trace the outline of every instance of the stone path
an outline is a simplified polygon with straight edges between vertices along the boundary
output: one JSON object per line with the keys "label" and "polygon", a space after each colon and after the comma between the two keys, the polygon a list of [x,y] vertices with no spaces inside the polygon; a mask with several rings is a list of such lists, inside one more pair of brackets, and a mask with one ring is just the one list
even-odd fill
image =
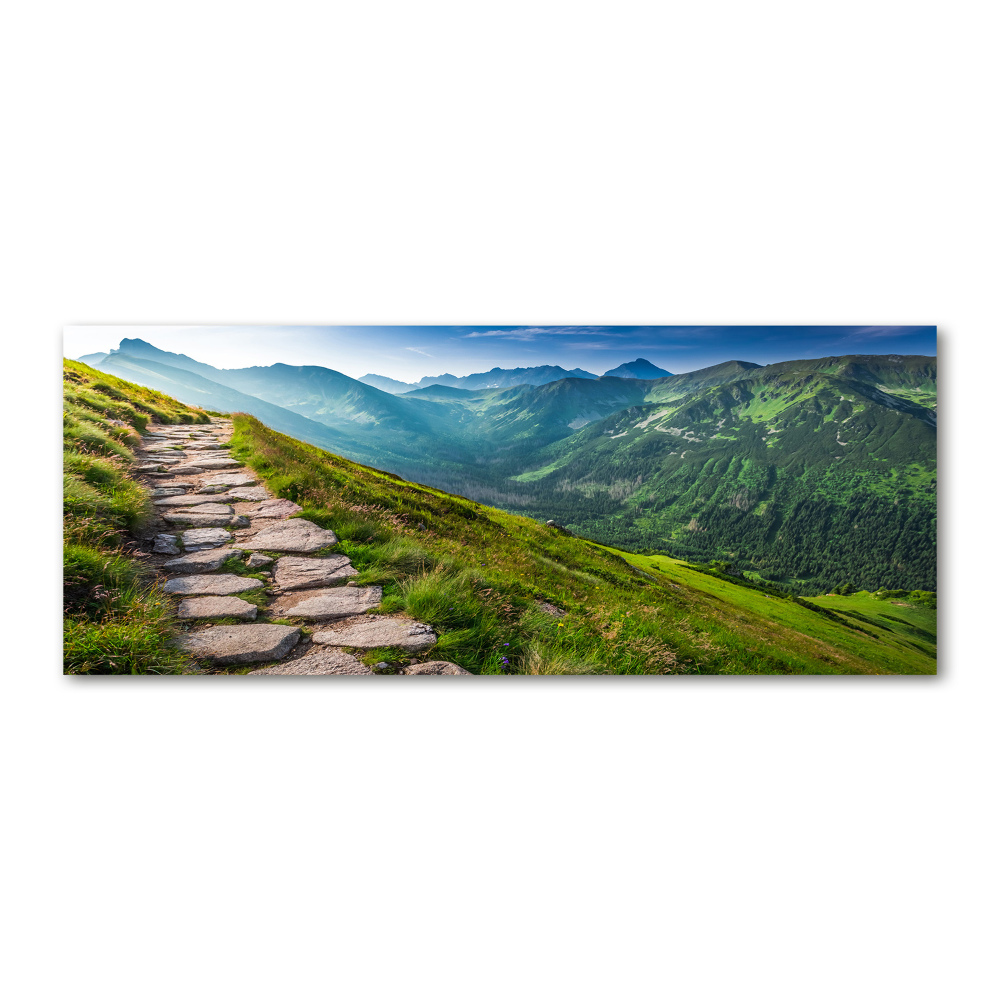
{"label": "stone path", "polygon": [[[150,425],[137,456],[139,479],[150,489],[159,520],[148,540],[152,550],[149,561],[164,574],[164,591],[180,598],[176,617],[188,626],[180,645],[198,660],[202,673],[218,667],[263,664],[250,675],[374,675],[393,671],[380,664],[373,670],[360,661],[358,651],[385,646],[401,647],[412,655],[427,651],[438,639],[431,627],[404,617],[370,614],[382,601],[380,586],[357,586],[351,578],[359,574],[344,554],[322,554],[322,550],[337,543],[336,533],[295,515],[302,509],[290,500],[274,497],[249,468],[241,467],[222,447],[232,435],[231,421],[214,417],[210,425]],[[463,668],[445,661],[419,662],[414,658],[398,672],[408,675],[469,674]],[[232,559],[267,577],[267,582],[234,572]],[[308,626],[313,634],[305,635],[296,621]],[[268,620],[275,618],[293,622],[289,625]]]}

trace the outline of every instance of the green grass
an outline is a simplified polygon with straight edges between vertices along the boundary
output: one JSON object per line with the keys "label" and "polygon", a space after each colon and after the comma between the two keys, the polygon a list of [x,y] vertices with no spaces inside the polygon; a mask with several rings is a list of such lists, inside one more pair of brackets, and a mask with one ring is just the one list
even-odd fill
{"label": "green grass", "polygon": [[102,373],[78,362],[64,362],[64,672],[74,674],[141,673],[175,673],[185,670],[188,659],[173,644],[178,631],[174,619],[174,603],[155,583],[153,576],[129,550],[130,536],[153,516],[149,493],[132,477],[133,451],[140,441],[140,434],[153,419],[167,423],[207,423],[208,415],[155,392]]}
{"label": "green grass", "polygon": [[[681,561],[661,555],[627,555],[629,562],[663,580],[700,590],[704,597],[705,616],[729,618],[747,628],[760,629],[762,620],[774,624],[774,641],[763,637],[762,651],[777,660],[798,661],[799,672],[902,673],[936,673],[936,650],[933,642],[914,647],[909,628],[886,622],[888,628],[872,636],[870,609],[878,604],[885,611],[885,604],[866,595],[810,597],[801,603],[766,594],[743,585],[699,572]],[[924,625],[933,621],[934,610],[925,608],[918,613]],[[807,660],[817,656],[826,668],[805,669]],[[839,621],[812,610],[809,605],[839,613]],[[738,669],[722,672],[745,672]]]}
{"label": "green grass", "polygon": [[[637,556],[558,533],[533,521],[351,462],[270,430],[252,417],[235,415],[232,455],[253,468],[276,493],[304,505],[303,516],[337,532],[340,542],[333,549],[349,555],[359,572],[357,583],[379,583],[385,588],[381,612],[405,613],[434,627],[440,640],[422,659],[449,659],[476,673],[585,674],[703,673],[707,674],[934,673],[934,658],[901,631],[874,629],[846,614],[775,597],[702,573],[666,556]],[[559,620],[537,608],[543,600],[567,611]]]}

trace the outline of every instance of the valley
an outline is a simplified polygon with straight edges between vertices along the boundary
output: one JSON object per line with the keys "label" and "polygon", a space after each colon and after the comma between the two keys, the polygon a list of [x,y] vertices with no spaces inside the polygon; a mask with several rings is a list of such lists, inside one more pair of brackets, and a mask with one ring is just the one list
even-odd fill
{"label": "valley", "polygon": [[[117,351],[93,357],[97,368],[212,410],[250,413],[275,429],[364,464],[539,520],[554,519],[574,533],[630,550],[659,552],[697,561],[725,559],[753,578],[771,581],[810,595],[846,585],[859,589],[936,590],[936,360],[928,356],[854,355],[787,361],[763,366],[737,359],[684,374],[636,378],[656,367],[641,359],[601,376],[549,366],[488,372],[390,392],[328,368],[279,364],[245,369],[221,369],[127,338]],[[547,382],[503,384],[526,376]]]}

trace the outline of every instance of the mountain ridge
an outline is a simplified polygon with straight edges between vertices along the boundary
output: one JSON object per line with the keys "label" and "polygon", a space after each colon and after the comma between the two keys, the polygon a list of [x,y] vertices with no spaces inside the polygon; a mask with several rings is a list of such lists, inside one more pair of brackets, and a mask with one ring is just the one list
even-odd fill
{"label": "mountain ridge", "polygon": [[646,380],[669,376],[674,374],[653,364],[646,359],[638,358],[635,361],[624,363],[616,368],[605,372],[604,377],[637,378]]}

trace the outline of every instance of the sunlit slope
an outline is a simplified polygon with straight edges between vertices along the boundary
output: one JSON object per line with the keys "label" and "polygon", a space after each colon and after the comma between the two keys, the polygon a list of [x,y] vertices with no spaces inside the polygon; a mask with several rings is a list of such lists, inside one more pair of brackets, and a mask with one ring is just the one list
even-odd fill
{"label": "sunlit slope", "polygon": [[730,558],[742,567],[816,593],[849,581],[859,588],[936,589],[936,419],[934,410],[871,384],[825,373],[760,369],[753,377],[698,391],[675,401],[633,407],[579,431],[573,438],[550,446],[516,479],[544,491],[552,516],[593,538],[627,546],[655,548],[699,559]]}
{"label": "sunlit slope", "polygon": [[[305,506],[305,515],[339,533],[341,549],[361,571],[360,583],[380,583],[385,589],[384,610],[408,610],[439,632],[439,654],[477,673],[934,673],[933,652],[906,642],[892,630],[868,628],[847,616],[771,596],[688,569],[673,559],[620,554],[524,518],[357,464],[272,431],[252,417],[236,415],[232,454],[254,468],[275,492]],[[546,611],[544,604],[565,612],[562,618]]]}

